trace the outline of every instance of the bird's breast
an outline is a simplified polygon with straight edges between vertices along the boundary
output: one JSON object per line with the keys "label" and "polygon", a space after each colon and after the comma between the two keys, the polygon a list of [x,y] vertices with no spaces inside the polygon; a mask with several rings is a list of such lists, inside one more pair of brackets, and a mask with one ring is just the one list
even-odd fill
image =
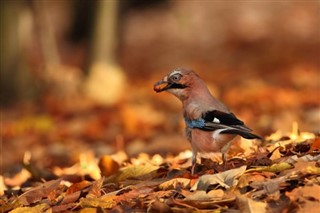
{"label": "bird's breast", "polygon": [[220,130],[212,131],[205,131],[198,129],[189,129],[189,138],[191,135],[191,142],[192,148],[198,152],[206,153],[211,152],[220,152],[226,144],[227,145],[235,136],[236,135],[228,134],[220,134]]}
{"label": "bird's breast", "polygon": [[220,144],[215,142],[214,138],[212,136],[213,132],[209,131],[204,131],[197,129],[192,129],[191,132],[191,142],[193,149],[197,150],[196,151],[205,153],[210,152],[217,152],[221,150],[221,148]]}

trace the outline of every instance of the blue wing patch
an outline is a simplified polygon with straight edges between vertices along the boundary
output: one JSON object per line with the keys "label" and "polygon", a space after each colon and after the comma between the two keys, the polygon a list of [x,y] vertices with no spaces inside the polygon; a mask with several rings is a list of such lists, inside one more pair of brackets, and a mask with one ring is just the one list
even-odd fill
{"label": "blue wing patch", "polygon": [[201,128],[205,127],[205,120],[202,118],[197,119],[193,120],[190,120],[185,118],[185,122],[188,127],[191,128],[196,128],[203,129]]}

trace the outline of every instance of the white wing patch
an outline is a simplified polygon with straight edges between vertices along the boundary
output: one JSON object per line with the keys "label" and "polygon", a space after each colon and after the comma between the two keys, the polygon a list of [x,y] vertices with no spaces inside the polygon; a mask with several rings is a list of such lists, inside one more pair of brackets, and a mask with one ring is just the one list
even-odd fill
{"label": "white wing patch", "polygon": [[213,122],[216,123],[220,123],[220,120],[215,117],[214,116]]}
{"label": "white wing patch", "polygon": [[212,136],[212,137],[215,141],[216,140],[218,139],[219,135],[222,131],[227,130],[225,129],[220,129],[213,131]]}

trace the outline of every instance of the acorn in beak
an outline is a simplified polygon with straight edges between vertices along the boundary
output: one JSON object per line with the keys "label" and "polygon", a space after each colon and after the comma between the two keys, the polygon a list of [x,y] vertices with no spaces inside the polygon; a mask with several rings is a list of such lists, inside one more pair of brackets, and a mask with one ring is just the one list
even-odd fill
{"label": "acorn in beak", "polygon": [[156,91],[158,93],[164,91],[168,89],[170,89],[173,84],[173,83],[168,82],[168,81],[164,79],[162,80],[161,80],[157,82],[154,85],[154,89],[153,87],[154,91]]}

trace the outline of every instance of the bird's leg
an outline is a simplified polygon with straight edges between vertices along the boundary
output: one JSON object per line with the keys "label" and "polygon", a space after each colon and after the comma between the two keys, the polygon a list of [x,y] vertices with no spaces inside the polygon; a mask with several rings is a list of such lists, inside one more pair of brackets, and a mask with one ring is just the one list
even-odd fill
{"label": "bird's leg", "polygon": [[232,140],[230,141],[225,145],[224,146],[221,150],[222,155],[223,167],[224,172],[227,168],[227,154],[225,153],[228,153],[230,146],[232,142]]}
{"label": "bird's leg", "polygon": [[223,168],[224,172],[225,171],[227,167],[226,168],[227,164],[227,157],[225,153],[222,153],[222,158],[223,164],[222,162]]}
{"label": "bird's leg", "polygon": [[192,156],[192,164],[191,171],[191,175],[194,175],[195,168],[197,159],[197,152],[193,151]]}

